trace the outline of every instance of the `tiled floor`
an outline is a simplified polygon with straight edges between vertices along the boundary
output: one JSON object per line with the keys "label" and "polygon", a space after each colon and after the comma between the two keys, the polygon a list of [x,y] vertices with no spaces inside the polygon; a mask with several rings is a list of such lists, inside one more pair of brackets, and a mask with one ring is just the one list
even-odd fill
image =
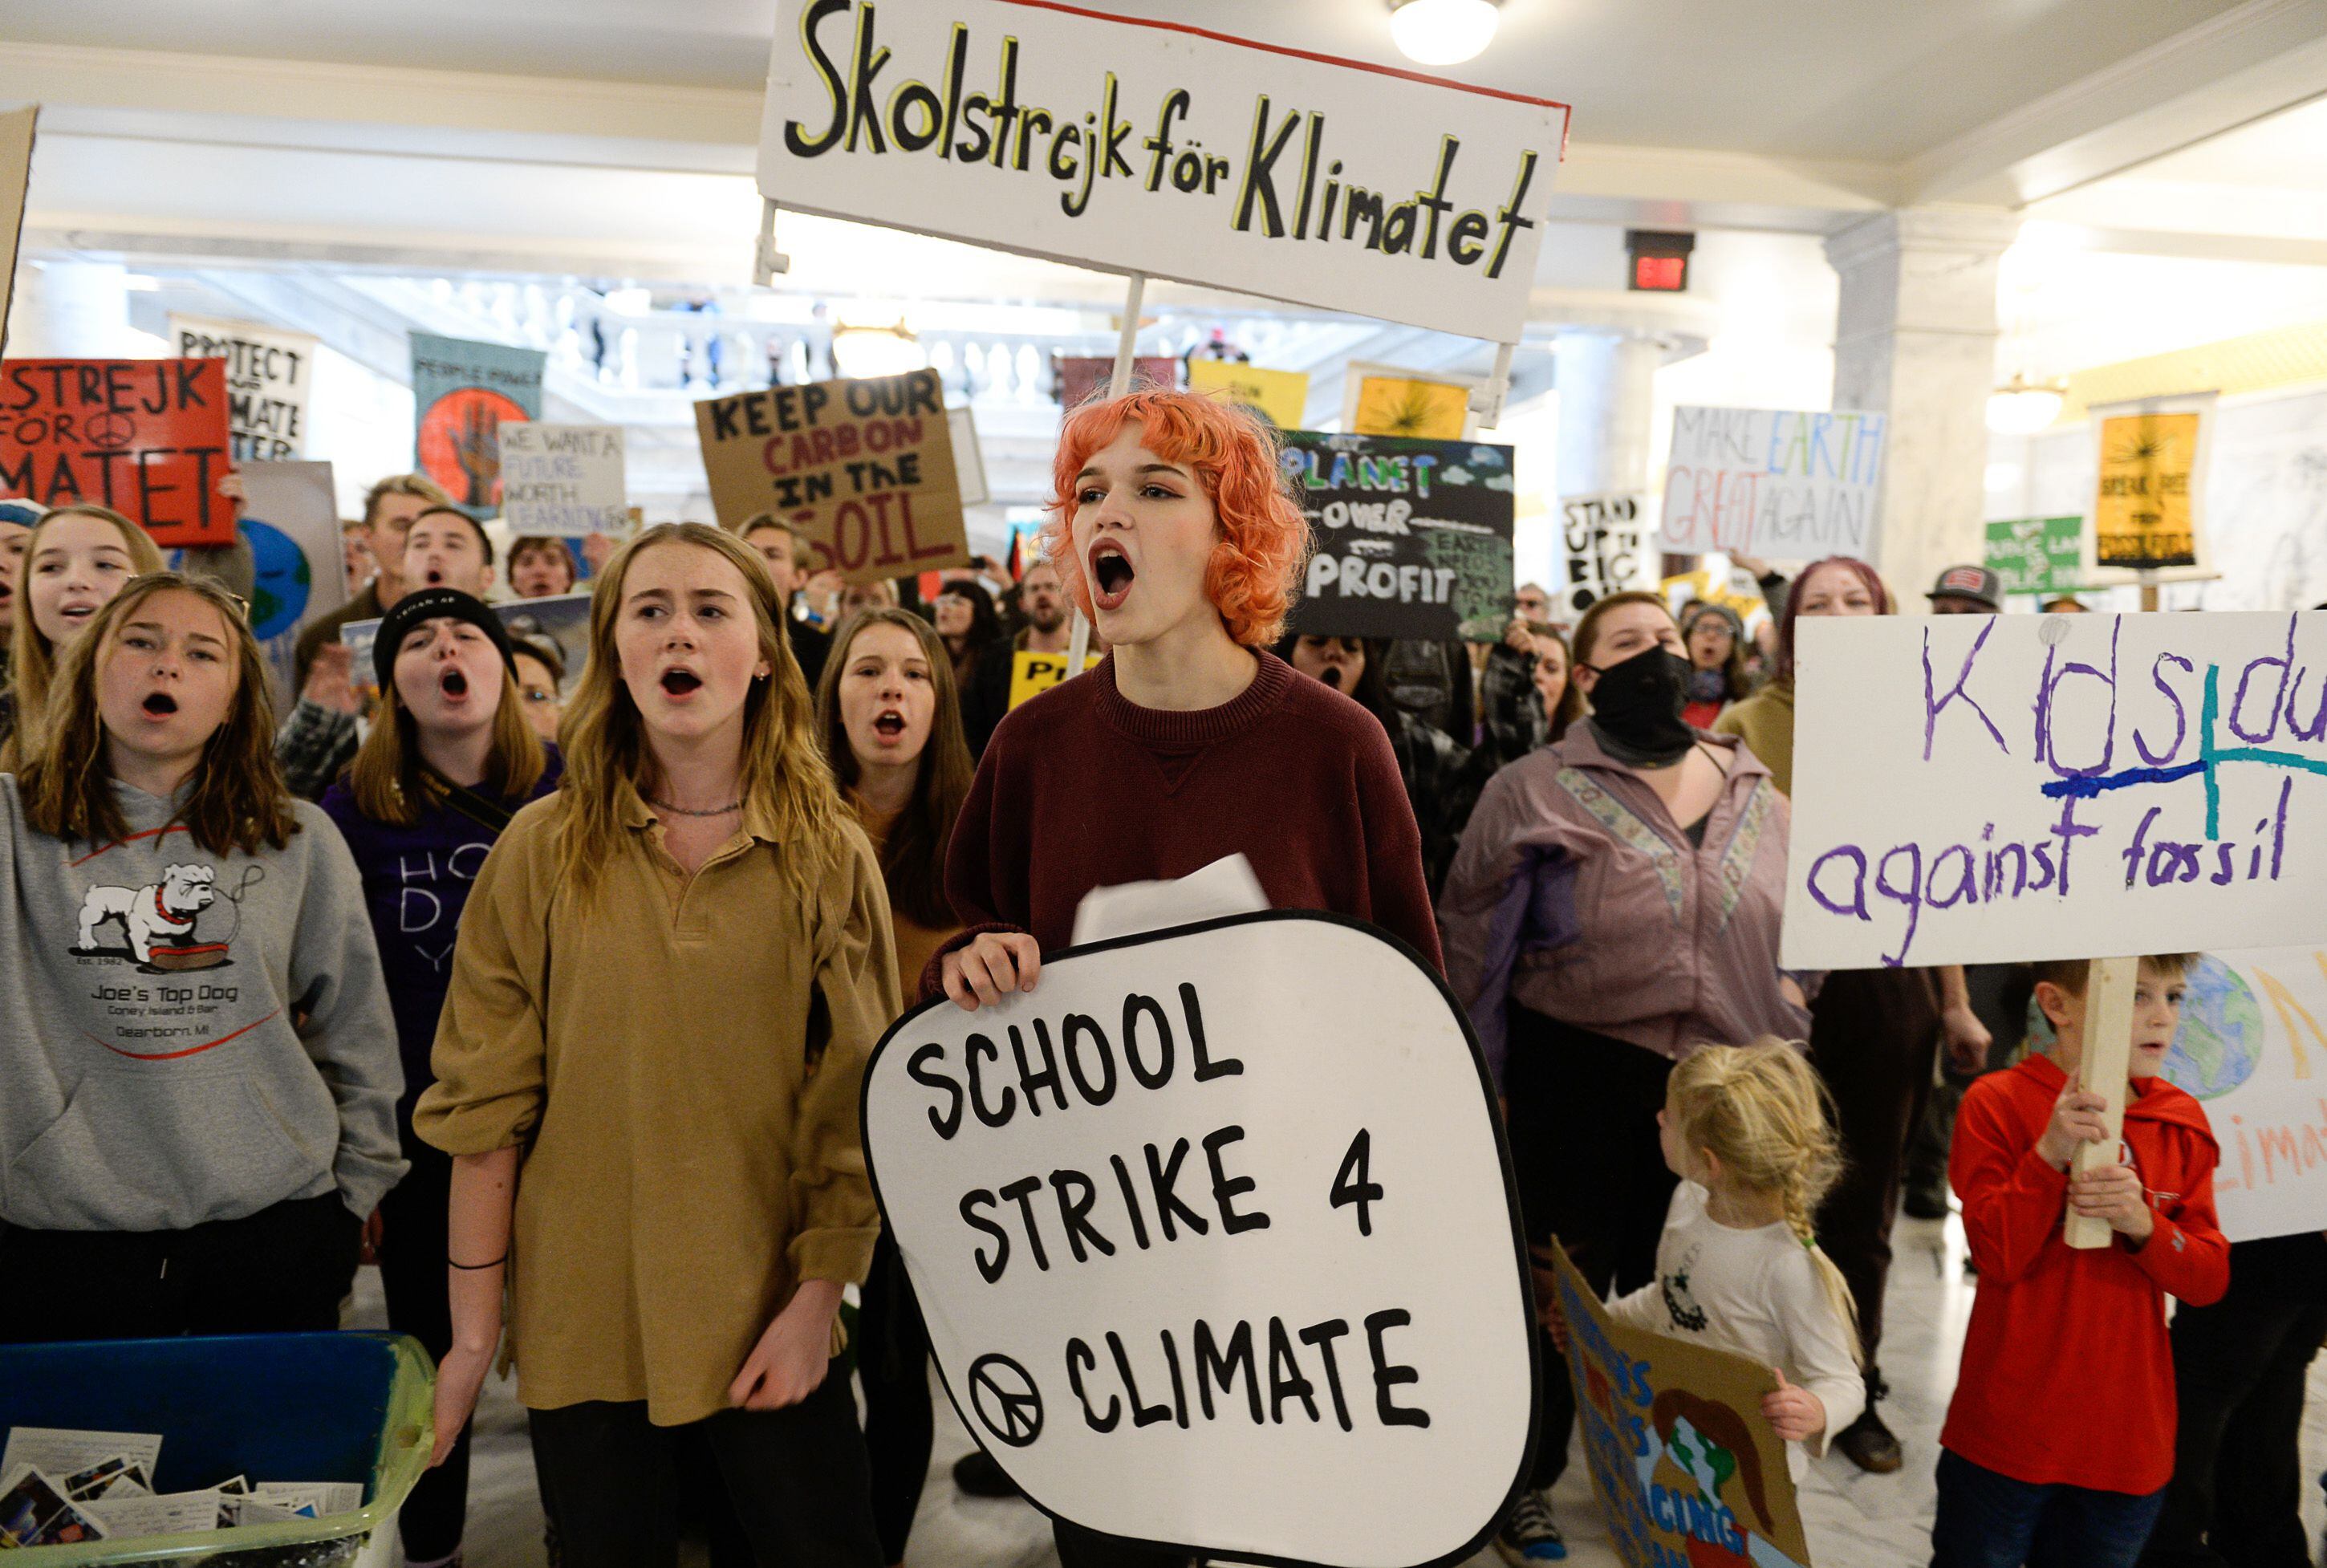
{"label": "tiled floor", "polygon": [[[1958,1224],[1902,1220],[1896,1234],[1883,1365],[1893,1391],[1884,1413],[1907,1448],[1907,1467],[1896,1477],[1868,1477],[1836,1456],[1815,1467],[1802,1488],[1802,1506],[1815,1562],[1854,1568],[1902,1568],[1928,1562],[1937,1435],[1952,1385],[1973,1288],[1963,1272],[1963,1243]],[[937,1451],[909,1555],[910,1568],[1046,1568],[1054,1563],[1047,1523],[1025,1504],[964,1499],[950,1483],[949,1466],[972,1445],[939,1392]],[[538,1505],[520,1412],[508,1386],[490,1385],[481,1417],[470,1516],[469,1568],[540,1568],[544,1563]],[[1578,1568],[1617,1568],[1579,1455],[1558,1490],[1558,1512]],[[2327,1356],[2315,1365],[2304,1439],[2306,1469],[2314,1475],[2327,1469]],[[2306,1522],[2315,1541],[2327,1517],[2319,1490],[2306,1496]],[[1476,1559],[1477,1568],[1500,1563],[1491,1550]],[[377,1289],[369,1292],[369,1311],[377,1313]]]}

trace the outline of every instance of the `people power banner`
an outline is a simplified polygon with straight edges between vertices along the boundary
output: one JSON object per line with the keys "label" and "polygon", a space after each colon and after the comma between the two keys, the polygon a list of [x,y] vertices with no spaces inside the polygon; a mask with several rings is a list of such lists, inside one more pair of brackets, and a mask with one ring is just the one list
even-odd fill
{"label": "people power banner", "polygon": [[1877,496],[1886,443],[1887,415],[1874,413],[1779,411],[1686,406],[1676,409],[1659,534],[1663,551],[1686,554],[1716,550],[1780,560],[1810,560],[1838,554],[1866,559],[1874,541]]}
{"label": "people power banner", "polygon": [[1556,1241],[1558,1301],[1566,1327],[1568,1370],[1587,1464],[1615,1548],[1628,1568],[1676,1568],[1681,1564],[1752,1564],[1753,1568],[1807,1568],[1809,1557],[1783,1442],[1761,1414],[1761,1398],[1777,1386],[1771,1369],[1741,1356],[1613,1321]]}
{"label": "people power banner", "polygon": [[1560,502],[1566,586],[1561,602],[1571,615],[1579,615],[1593,602],[1612,593],[1646,586],[1651,580],[1651,562],[1641,497],[1628,493],[1564,498]]}
{"label": "people power banner", "polygon": [[238,322],[173,314],[169,319],[171,342],[181,357],[219,357],[226,359],[230,435],[235,462],[294,460],[303,456],[318,341],[312,337]]}
{"label": "people power banner", "polygon": [[628,526],[624,431],[619,426],[528,423],[509,425],[500,433],[503,517],[513,536],[585,537],[594,533],[621,534]]}
{"label": "people power banner", "polygon": [[837,569],[852,583],[871,583],[969,563],[959,479],[939,376],[924,369],[897,376],[809,383],[698,401],[695,408],[715,516],[730,530],[762,512],[793,525],[815,558],[814,570]]}
{"label": "people power banner", "polygon": [[444,489],[462,509],[481,519],[498,514],[500,503],[500,426],[537,419],[541,413],[543,373],[547,357],[543,351],[414,332],[410,334],[416,424],[416,461],[420,470]]}
{"label": "people power banner", "polygon": [[901,1019],[873,1055],[863,1099],[864,1143],[876,1194],[925,1311],[937,1365],[961,1419],[1033,1502],[1061,1519],[1183,1554],[1361,1568],[1461,1563],[1485,1543],[1520,1481],[1530,1453],[1536,1337],[1494,1097],[1464,1021],[1443,985],[1409,950],[1355,921],[1266,910],[1071,948],[1046,958],[1038,986],[973,1014],[940,999]]}
{"label": "people power banner", "polygon": [[1799,622],[1794,780],[1783,955],[1789,967],[1827,969],[2103,957],[2327,941],[2327,613],[2223,612],[2194,615],[1808,618]]}
{"label": "people power banner", "polygon": [[80,502],[100,503],[139,522],[164,546],[231,545],[236,537],[233,505],[217,491],[220,479],[231,470],[225,361],[220,359],[107,360],[47,359],[0,360],[0,494],[25,497],[52,508]]}
{"label": "people power banner", "polygon": [[1303,432],[1287,433],[1282,456],[1289,488],[1310,521],[1313,548],[1290,621],[1294,630],[1311,635],[1449,640],[1463,635],[1463,624],[1493,622],[1485,638],[1500,636],[1512,593],[1515,500],[1512,449],[1507,445]]}
{"label": "people power banner", "polygon": [[942,6],[877,0],[780,0],[757,164],[761,193],[786,208],[895,227],[1031,255],[1228,289],[1503,342],[1520,336],[1569,111],[1563,104],[1245,40],[1187,25],[1027,0],[962,0]]}

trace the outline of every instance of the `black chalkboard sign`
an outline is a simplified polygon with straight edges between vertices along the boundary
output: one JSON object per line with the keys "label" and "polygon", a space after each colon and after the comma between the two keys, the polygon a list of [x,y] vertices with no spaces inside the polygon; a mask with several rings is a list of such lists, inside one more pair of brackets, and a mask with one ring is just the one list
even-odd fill
{"label": "black chalkboard sign", "polygon": [[1514,467],[1512,447],[1474,443],[1292,431],[1285,438],[1284,461],[1288,484],[1310,522],[1314,553],[1304,572],[1291,629],[1310,635],[1429,639],[1498,637],[1509,613],[1513,578]]}

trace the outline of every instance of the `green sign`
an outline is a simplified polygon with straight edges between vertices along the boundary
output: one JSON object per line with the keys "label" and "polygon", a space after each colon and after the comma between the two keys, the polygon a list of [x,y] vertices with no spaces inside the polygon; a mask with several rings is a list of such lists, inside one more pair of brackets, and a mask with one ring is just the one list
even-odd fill
{"label": "green sign", "polygon": [[1986,524],[1986,565],[1999,574],[2005,593],[2067,593],[2078,590],[2082,568],[2083,518],[2075,516],[1992,521]]}

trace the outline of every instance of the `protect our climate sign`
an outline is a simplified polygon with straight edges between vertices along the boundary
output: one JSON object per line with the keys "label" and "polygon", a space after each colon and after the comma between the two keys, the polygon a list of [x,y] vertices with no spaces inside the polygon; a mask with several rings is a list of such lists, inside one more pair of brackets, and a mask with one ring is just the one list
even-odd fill
{"label": "protect our climate sign", "polygon": [[944,7],[900,0],[781,0],[775,32],[758,166],[761,193],[780,205],[1095,266],[1213,285],[1505,342],[1519,338],[1566,126],[1566,106],[1142,18],[1119,17],[1042,0],[957,0]]}
{"label": "protect our climate sign", "polygon": [[1330,917],[1270,910],[1070,949],[1046,959],[1037,989],[973,1014],[940,999],[901,1019],[874,1054],[864,1099],[864,1145],[883,1213],[925,1306],[936,1362],[963,1421],[1035,1504],[1087,1527],[1205,1556],[1370,1568],[1461,1562],[1484,1543],[1523,1476],[1531,1442],[1535,1331],[1493,1095],[1466,1027],[1442,985],[1409,951],[1368,927]]}

